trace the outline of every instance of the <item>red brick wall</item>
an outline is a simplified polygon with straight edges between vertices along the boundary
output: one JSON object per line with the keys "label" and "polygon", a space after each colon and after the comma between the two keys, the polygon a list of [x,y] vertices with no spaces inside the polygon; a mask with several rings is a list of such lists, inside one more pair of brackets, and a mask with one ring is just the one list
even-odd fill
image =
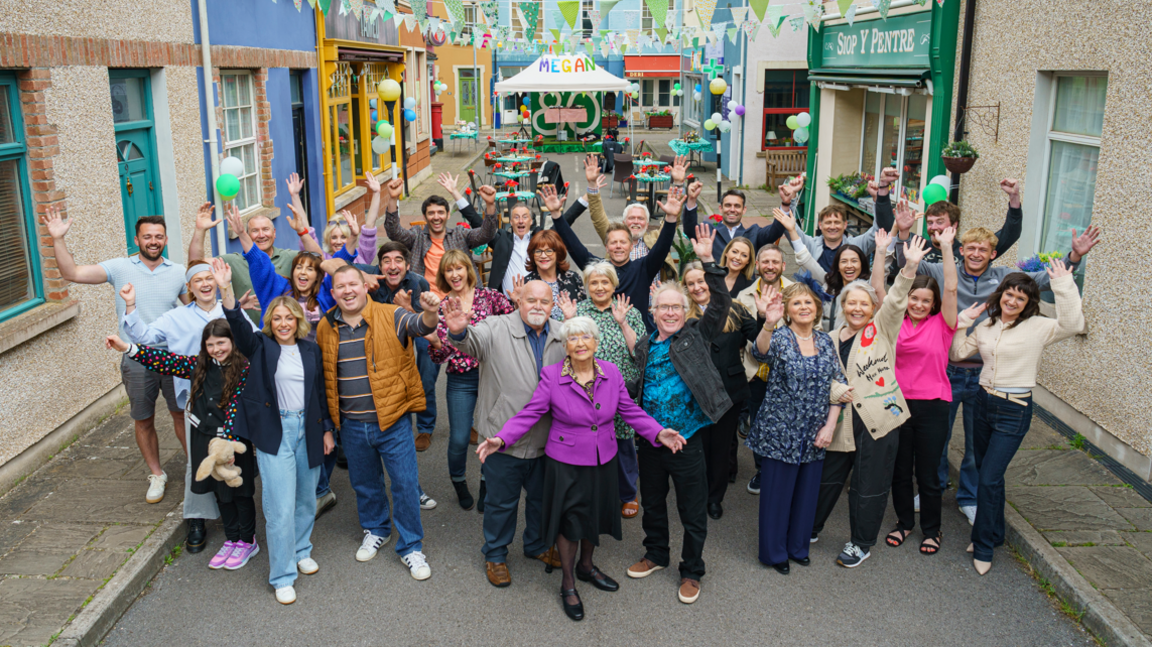
{"label": "red brick wall", "polygon": [[[27,158],[32,194],[33,213],[39,218],[50,204],[66,207],[64,191],[56,186],[53,161],[60,152],[56,126],[48,123],[45,108],[45,91],[51,87],[51,74],[49,68],[37,67],[18,73],[19,94],[25,127],[25,139],[27,146]],[[52,239],[43,225],[37,223],[37,237],[39,241],[41,265],[46,299],[63,302],[69,298],[67,282],[62,279],[56,261]]]}

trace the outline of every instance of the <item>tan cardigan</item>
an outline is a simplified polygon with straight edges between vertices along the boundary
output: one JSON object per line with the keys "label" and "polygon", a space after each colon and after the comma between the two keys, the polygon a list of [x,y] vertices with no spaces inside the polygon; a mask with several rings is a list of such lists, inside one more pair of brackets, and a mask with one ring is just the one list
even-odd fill
{"label": "tan cardigan", "polygon": [[[895,345],[904,318],[909,292],[914,279],[908,278],[901,271],[873,319],[854,339],[849,366],[841,365],[850,386],[854,388],[854,399],[848,406],[856,411],[874,439],[882,438],[910,418],[905,400],[894,374]],[[852,417],[846,409],[840,417],[834,437],[827,451],[851,452],[856,450],[852,427]],[[831,333],[834,343],[839,347],[841,330],[846,326],[840,326]]]}
{"label": "tan cardigan", "polygon": [[961,361],[978,351],[984,363],[980,378],[980,386],[997,389],[1010,388],[1035,388],[1040,357],[1045,346],[1073,336],[1083,329],[1084,323],[1081,298],[1072,276],[1068,275],[1051,280],[1051,288],[1055,296],[1056,319],[1036,315],[1009,329],[1000,321],[985,320],[975,327],[971,334],[966,331],[973,321],[961,312],[950,352],[950,360]]}
{"label": "tan cardigan", "polygon": [[[757,311],[756,298],[760,291],[761,279],[757,278],[753,284],[739,293],[736,298],[736,302],[741,303],[750,314],[756,317]],[[759,370],[762,365],[752,357],[751,347],[756,341],[751,341],[742,351],[742,362],[744,366],[747,380],[751,380]],[[777,289],[782,291],[786,287],[794,283],[782,275]],[[785,324],[782,318],[776,325],[777,329]]]}

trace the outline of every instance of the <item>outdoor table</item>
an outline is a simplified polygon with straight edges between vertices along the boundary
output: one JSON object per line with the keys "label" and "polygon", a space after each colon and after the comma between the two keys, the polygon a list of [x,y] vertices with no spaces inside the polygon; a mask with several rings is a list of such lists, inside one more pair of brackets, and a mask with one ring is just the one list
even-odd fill
{"label": "outdoor table", "polygon": [[664,162],[657,160],[646,160],[642,161],[638,161],[634,164],[642,170],[643,170],[649,167],[656,166],[667,166]]}
{"label": "outdoor table", "polygon": [[533,156],[507,156],[496,158],[496,161],[503,164],[508,163],[523,163],[531,161],[536,158]]}
{"label": "outdoor table", "polygon": [[671,179],[670,175],[663,174],[652,176],[645,174],[635,174],[636,181],[648,185],[648,205],[649,211],[655,218],[656,212],[655,192],[657,184],[669,181]]}
{"label": "outdoor table", "polygon": [[531,175],[531,171],[501,171],[494,173],[494,176],[513,180]]}
{"label": "outdoor table", "polygon": [[457,141],[454,150],[458,151],[460,142],[455,140],[470,139],[473,141],[473,149],[478,142],[479,131],[472,131],[468,132],[464,131],[460,131],[449,134],[449,141]]}
{"label": "outdoor table", "polygon": [[669,142],[670,147],[676,155],[688,155],[691,167],[693,160],[700,161],[698,154],[700,152],[714,150],[715,141],[702,139],[692,142],[688,142],[678,139],[674,139]]}
{"label": "outdoor table", "polygon": [[498,201],[504,201],[512,198],[522,200],[530,200],[535,198],[537,195],[529,191],[516,191],[514,192],[498,192],[495,199]]}

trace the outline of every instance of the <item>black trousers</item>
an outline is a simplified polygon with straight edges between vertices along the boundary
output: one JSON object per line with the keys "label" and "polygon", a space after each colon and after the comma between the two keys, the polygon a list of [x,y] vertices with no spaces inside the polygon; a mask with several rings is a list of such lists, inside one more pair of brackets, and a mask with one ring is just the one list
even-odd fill
{"label": "black trousers", "polygon": [[943,455],[947,438],[950,402],[939,399],[927,400],[906,400],[911,418],[899,428],[899,444],[892,481],[892,500],[901,530],[912,530],[915,526],[913,475],[920,495],[920,520],[922,532],[925,538],[938,537],[941,523],[941,503],[942,489],[939,480],[939,456]]}
{"label": "black trousers", "polygon": [[737,431],[742,409],[741,404],[734,404],[719,421],[698,431],[696,435],[703,435],[703,448],[706,465],[708,488],[707,503],[721,503],[725,495],[732,466],[731,462],[735,454]]}
{"label": "black trousers", "polygon": [[226,503],[217,501],[227,540],[232,541],[243,541],[247,543],[254,543],[256,519],[256,506],[253,497],[233,495],[231,502]]}
{"label": "black trousers", "polygon": [[[766,382],[754,376],[749,382],[750,396],[747,400],[751,423],[754,423],[766,397],[766,390],[767,386]],[[754,463],[759,473],[762,457],[753,451]]]}
{"label": "black trousers", "polygon": [[817,509],[813,532],[819,533],[833,510],[850,474],[849,511],[852,542],[865,549],[875,545],[886,508],[899,442],[899,434],[894,430],[879,439],[873,439],[857,414],[853,411],[853,434],[856,448],[854,452],[826,452],[817,504]]}
{"label": "black trousers", "polygon": [[674,455],[667,447],[655,447],[646,441],[638,442],[638,462],[641,502],[643,509],[642,524],[645,534],[644,545],[646,549],[645,559],[664,567],[670,566],[670,539],[669,518],[666,500],[670,489],[668,480],[675,489],[679,517],[684,530],[681,560],[679,567],[681,577],[699,581],[706,573],[702,553],[707,534],[706,502],[707,498],[707,473],[704,456],[702,429],[691,436],[682,450]]}

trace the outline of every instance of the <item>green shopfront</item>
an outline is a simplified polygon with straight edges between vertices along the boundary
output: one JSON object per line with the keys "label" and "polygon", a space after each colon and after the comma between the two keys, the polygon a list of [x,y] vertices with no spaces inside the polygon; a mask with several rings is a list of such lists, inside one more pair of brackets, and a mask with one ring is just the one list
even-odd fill
{"label": "green shopfront", "polygon": [[940,4],[929,1],[922,7],[916,1],[890,11],[885,21],[874,8],[859,11],[852,26],[838,16],[832,3],[819,33],[810,30],[808,54],[812,120],[809,130],[808,172],[810,180],[805,222],[809,230],[815,229],[814,214],[833,201],[845,204],[865,221],[870,220],[874,208],[867,194],[829,186],[828,179],[858,175],[876,176],[882,168],[895,166],[901,172],[896,195],[919,202],[921,192],[932,177],[946,173],[939,155],[949,136],[960,1],[954,0]]}

